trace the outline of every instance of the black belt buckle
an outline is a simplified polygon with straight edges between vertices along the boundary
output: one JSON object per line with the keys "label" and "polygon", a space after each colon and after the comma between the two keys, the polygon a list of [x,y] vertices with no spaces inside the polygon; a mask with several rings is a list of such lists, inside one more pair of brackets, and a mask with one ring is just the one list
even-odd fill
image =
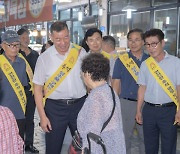
{"label": "black belt buckle", "polygon": [[156,107],[168,107],[176,105],[173,103],[175,102],[171,102],[163,104],[156,104],[150,103],[145,101],[145,103],[146,103],[151,106]]}
{"label": "black belt buckle", "polygon": [[154,104],[155,107],[163,107],[163,104]]}
{"label": "black belt buckle", "polygon": [[75,100],[67,100],[66,104],[67,102],[67,105],[71,105],[75,103]]}

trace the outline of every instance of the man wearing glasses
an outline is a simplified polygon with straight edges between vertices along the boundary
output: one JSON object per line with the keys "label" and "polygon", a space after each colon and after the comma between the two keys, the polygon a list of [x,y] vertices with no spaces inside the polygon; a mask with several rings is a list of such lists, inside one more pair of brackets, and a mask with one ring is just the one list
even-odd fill
{"label": "man wearing glasses", "polygon": [[18,125],[19,131],[19,133],[23,140],[24,136],[25,118],[25,117],[26,95],[24,90],[24,86],[27,86],[28,82],[27,83],[26,69],[26,65],[24,60],[17,56],[20,47],[20,43],[18,34],[15,31],[9,30],[3,34],[1,38],[2,40],[2,45],[1,43],[2,48],[4,51],[2,55],[0,55],[0,77],[1,75],[0,85],[1,89],[0,90],[0,105],[7,107],[11,110],[15,117]]}
{"label": "man wearing glasses", "polygon": [[[137,80],[137,76],[139,68],[141,64],[144,60],[148,58],[148,55],[144,53],[142,48],[144,44],[143,37],[143,31],[139,29],[131,29],[127,35],[128,42],[128,46],[131,50],[127,53],[121,54],[115,63],[114,70],[112,78],[113,80],[112,85],[115,91],[116,91],[120,98],[122,113],[123,128],[125,136],[126,146],[126,150],[127,154],[131,154],[131,140],[134,130],[135,126],[137,128],[139,143],[138,141],[139,147],[139,152],[140,154],[144,154],[145,152],[144,146],[144,142],[142,126],[140,125],[136,125],[135,116],[136,112],[137,98],[137,94],[138,86],[136,82]],[[129,70],[129,67],[126,66],[131,66]],[[125,63],[128,62],[130,63]]]}
{"label": "man wearing glasses", "polygon": [[180,60],[176,57],[170,55],[165,51],[163,49],[165,45],[164,37],[164,33],[159,29],[152,29],[145,32],[144,38],[145,42],[145,46],[150,56],[146,61],[142,63],[139,74],[138,79],[139,88],[138,93],[138,101],[137,108],[136,119],[139,124],[143,124],[144,135],[145,147],[146,154],[158,154],[159,148],[159,136],[161,136],[161,154],[176,154],[177,134],[177,128],[175,124],[180,124],[180,112],[179,108],[180,96]]}

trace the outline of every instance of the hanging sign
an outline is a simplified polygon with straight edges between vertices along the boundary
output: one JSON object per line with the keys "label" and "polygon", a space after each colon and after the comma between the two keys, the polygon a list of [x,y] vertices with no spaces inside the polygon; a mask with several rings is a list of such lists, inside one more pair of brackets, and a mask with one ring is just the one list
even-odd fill
{"label": "hanging sign", "polygon": [[6,12],[4,16],[0,16],[0,28],[11,26],[13,26],[23,24],[33,23],[47,21],[53,20],[53,11],[52,13],[53,0],[5,0],[4,3],[6,10]]}

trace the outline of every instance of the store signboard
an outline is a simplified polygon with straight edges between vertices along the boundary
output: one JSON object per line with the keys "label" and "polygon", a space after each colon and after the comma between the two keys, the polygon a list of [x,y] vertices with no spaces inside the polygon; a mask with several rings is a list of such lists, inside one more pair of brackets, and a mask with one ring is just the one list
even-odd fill
{"label": "store signboard", "polygon": [[52,8],[53,4],[53,0],[5,0],[5,2],[6,12],[4,16],[0,16],[0,28],[11,26],[19,25],[24,24],[40,22],[53,20],[53,12]]}

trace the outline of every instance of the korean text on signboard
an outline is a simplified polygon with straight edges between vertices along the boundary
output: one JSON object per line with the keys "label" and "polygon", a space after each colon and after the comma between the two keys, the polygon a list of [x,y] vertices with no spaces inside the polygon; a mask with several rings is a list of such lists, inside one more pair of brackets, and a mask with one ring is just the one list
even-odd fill
{"label": "korean text on signboard", "polygon": [[12,26],[21,24],[25,24],[38,22],[49,21],[53,19],[53,11],[52,13],[53,0],[5,0],[5,2],[6,12],[4,16],[0,16],[0,28],[7,26]]}

